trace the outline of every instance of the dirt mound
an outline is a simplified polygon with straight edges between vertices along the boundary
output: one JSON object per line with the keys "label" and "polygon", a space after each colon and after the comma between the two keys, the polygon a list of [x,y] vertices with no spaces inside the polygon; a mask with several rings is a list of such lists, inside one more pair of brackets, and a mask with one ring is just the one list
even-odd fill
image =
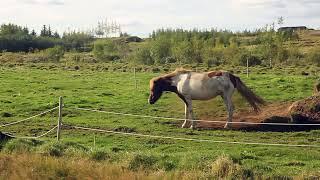
{"label": "dirt mound", "polygon": [[[312,117],[309,112],[305,110],[306,109],[304,105],[308,105],[311,101],[320,103],[320,95],[315,98],[310,97],[304,100],[298,101],[292,104],[290,103],[283,103],[271,104],[263,107],[261,112],[257,113],[253,112],[239,112],[233,116],[233,122],[238,122],[261,123],[320,123],[320,119],[317,114],[316,117],[312,119],[296,121],[292,119],[291,115],[293,110],[293,104],[298,109],[302,109],[305,111],[300,111],[308,115],[308,117]],[[320,128],[320,126],[302,126],[280,125],[253,124],[242,124],[232,124],[232,129],[240,130],[255,131],[295,131],[315,129]],[[197,127],[201,129],[223,129],[227,118],[226,117],[213,119],[209,117],[204,118],[202,116],[201,119],[210,119],[213,121],[221,121],[221,123],[199,122]],[[316,107],[319,112],[320,104]]]}
{"label": "dirt mound", "polygon": [[316,95],[307,98],[303,100],[297,101],[290,106],[289,108],[289,112],[291,116],[292,120],[292,122],[297,123],[305,123],[320,122],[320,95]]}
{"label": "dirt mound", "polygon": [[320,79],[316,84],[315,82],[314,89],[314,95],[316,95],[320,94]]}

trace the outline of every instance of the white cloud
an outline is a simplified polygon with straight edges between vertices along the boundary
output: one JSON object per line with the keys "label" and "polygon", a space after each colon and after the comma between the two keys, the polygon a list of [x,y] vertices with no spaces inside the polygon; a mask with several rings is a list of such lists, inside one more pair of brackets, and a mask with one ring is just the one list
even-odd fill
{"label": "white cloud", "polygon": [[17,0],[18,3],[23,3],[33,5],[41,5],[39,4],[46,5],[64,5],[64,0]]}

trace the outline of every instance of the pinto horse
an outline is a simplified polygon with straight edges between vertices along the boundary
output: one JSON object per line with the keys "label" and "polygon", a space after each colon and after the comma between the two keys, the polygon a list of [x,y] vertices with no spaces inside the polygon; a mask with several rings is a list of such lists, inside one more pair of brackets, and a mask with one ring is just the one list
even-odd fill
{"label": "pinto horse", "polygon": [[192,100],[207,100],[220,96],[222,97],[226,106],[228,113],[228,119],[224,127],[229,128],[232,121],[234,106],[232,102],[232,96],[236,88],[242,96],[246,99],[256,112],[260,110],[259,105],[264,105],[265,101],[246,86],[240,79],[240,78],[228,72],[224,71],[215,71],[199,73],[183,69],[177,69],[173,72],[162,76],[156,77],[150,80],[150,95],[148,100],[150,104],[154,104],[161,96],[163,92],[174,92],[184,101],[185,105],[185,120],[182,126],[183,129],[186,125],[188,119],[193,122],[190,128],[194,129],[196,124],[195,124],[193,112],[192,107]]}

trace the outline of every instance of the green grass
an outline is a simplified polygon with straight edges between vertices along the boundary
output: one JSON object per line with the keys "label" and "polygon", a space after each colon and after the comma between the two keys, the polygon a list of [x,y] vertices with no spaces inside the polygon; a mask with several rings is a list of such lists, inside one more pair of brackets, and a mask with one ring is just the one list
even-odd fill
{"label": "green grass", "polygon": [[[251,132],[227,130],[192,130],[179,128],[181,123],[168,120],[132,117],[75,110],[73,107],[80,107],[135,114],[183,118],[184,106],[180,99],[173,94],[167,93],[154,105],[148,105],[147,100],[149,93],[149,79],[160,74],[158,73],[137,73],[138,86],[136,90],[132,72],[119,72],[95,71],[84,69],[79,71],[69,70],[63,70],[62,68],[44,69],[31,68],[26,66],[10,68],[2,67],[0,74],[1,87],[0,92],[0,115],[4,113],[10,113],[11,117],[0,117],[2,123],[12,122],[38,113],[58,105],[58,97],[63,95],[65,107],[63,113],[63,123],[66,124],[137,133],[188,138],[230,141],[320,145],[320,130],[315,130],[307,132]],[[318,148],[276,147],[200,142],[196,142],[127,136],[70,129],[62,129],[62,141],[77,143],[89,148],[97,148],[90,156],[94,159],[107,159],[116,163],[140,163],[144,166],[150,164],[150,168],[172,170],[200,170],[206,172],[208,168],[217,157],[223,154],[227,154],[236,162],[246,169],[251,169],[256,173],[268,176],[283,175],[294,176],[302,173],[316,172],[320,164],[320,154]],[[279,71],[263,69],[256,69],[247,79],[243,74],[239,75],[247,85],[269,102],[277,102],[292,101],[306,97],[312,94],[312,84],[318,78],[314,76],[284,75],[288,69]],[[10,132],[19,135],[39,135],[57,124],[57,111],[17,125],[1,128],[0,131]],[[195,102],[195,113],[197,118],[225,116],[226,111],[220,97],[213,100],[204,102]],[[59,155],[64,155],[59,144],[52,147],[48,145],[40,145],[38,152],[44,149],[49,154],[57,151]],[[236,93],[234,99],[237,110],[249,109],[247,104]],[[51,134],[43,140],[54,141],[55,133]],[[300,71],[295,68],[288,71]],[[133,158],[133,162],[126,161]]]}

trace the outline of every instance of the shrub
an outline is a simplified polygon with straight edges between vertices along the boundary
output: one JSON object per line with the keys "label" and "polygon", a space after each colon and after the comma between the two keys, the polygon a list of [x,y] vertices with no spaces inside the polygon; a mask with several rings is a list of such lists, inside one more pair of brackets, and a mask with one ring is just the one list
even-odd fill
{"label": "shrub", "polygon": [[61,46],[54,46],[54,47],[46,49],[44,52],[45,55],[47,56],[48,60],[56,62],[59,62],[60,60],[64,55],[64,48]]}
{"label": "shrub", "polygon": [[320,66],[320,47],[316,47],[312,49],[307,55],[307,58],[306,56],[307,61],[314,63],[318,66]]}
{"label": "shrub", "polygon": [[154,169],[154,167],[157,161],[157,158],[153,156],[146,155],[140,154],[136,154],[131,160],[128,167],[130,170],[138,171],[136,170],[143,169],[145,170],[150,169]]}
{"label": "shrub", "polygon": [[100,161],[105,160],[110,158],[110,156],[106,150],[102,149],[92,149],[94,150],[90,151],[90,158],[94,160]]}
{"label": "shrub", "polygon": [[221,156],[220,156],[215,160],[211,166],[211,171],[214,176],[223,179],[248,179],[249,177],[253,177],[254,175],[252,171],[245,169],[244,169],[238,164],[233,162],[231,158],[229,156],[223,155]]}
{"label": "shrub", "polygon": [[155,63],[160,64],[165,64],[166,60],[166,58],[171,56],[171,46],[170,39],[166,38],[157,38],[157,39],[151,42],[150,52],[153,59],[154,59]]}
{"label": "shrub", "polygon": [[44,155],[60,157],[66,154],[68,155],[72,155],[79,154],[86,152],[88,149],[85,147],[79,144],[71,142],[49,142],[51,143],[44,144],[40,149],[40,153],[44,154]]}
{"label": "shrub", "polygon": [[136,51],[133,58],[136,63],[144,64],[147,65],[151,65],[155,63],[153,57],[151,56],[151,52],[150,47],[145,45],[146,46],[143,46]]}
{"label": "shrub", "polygon": [[277,53],[277,58],[280,63],[287,61],[287,60],[289,57],[289,51],[286,49],[282,47],[279,47]]}
{"label": "shrub", "polygon": [[219,48],[207,47],[203,49],[203,60],[207,67],[210,67],[214,65],[220,65],[223,61],[224,56],[223,53],[223,49]]}
{"label": "shrub", "polygon": [[262,60],[259,56],[251,54],[252,53],[246,52],[241,52],[243,53],[239,54],[237,58],[240,65],[245,66],[247,66],[247,59],[248,61],[248,65],[251,66],[261,65],[262,64]]}
{"label": "shrub", "polygon": [[98,40],[94,42],[93,53],[96,59],[103,61],[114,61],[124,57],[128,54],[129,50],[129,49],[128,45],[124,42],[117,40],[119,41],[108,39],[106,39],[102,40]]}
{"label": "shrub", "polygon": [[13,139],[6,143],[3,149],[6,152],[13,153],[11,152],[23,153],[32,151],[34,147],[35,147],[43,143],[42,141],[35,140],[17,139]]}

